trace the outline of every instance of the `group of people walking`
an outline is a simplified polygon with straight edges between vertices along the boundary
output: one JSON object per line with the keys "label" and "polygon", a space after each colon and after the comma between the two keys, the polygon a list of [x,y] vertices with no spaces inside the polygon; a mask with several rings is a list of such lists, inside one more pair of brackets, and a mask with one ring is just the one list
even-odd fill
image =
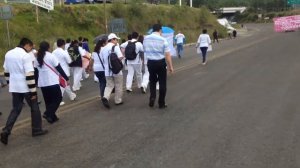
{"label": "group of people walking", "polygon": [[[9,90],[12,94],[13,106],[1,135],[1,142],[6,145],[13,126],[17,119],[23,107],[23,100],[25,99],[31,108],[32,130],[32,136],[47,135],[48,131],[42,128],[42,117],[51,124],[57,122],[59,119],[56,114],[63,97],[65,91],[72,101],[77,97],[74,91],[80,90],[81,85],[80,81],[84,70],[83,66],[85,57],[89,54],[80,44],[77,40],[73,40],[70,44],[66,44],[65,40],[59,38],[56,43],[57,47],[51,54],[50,49],[50,45],[47,41],[40,42],[38,51],[33,50],[33,42],[29,39],[23,37],[17,47],[7,52],[5,56],[4,66],[5,77],[9,86]],[[122,70],[115,71],[118,66],[122,69],[123,65],[122,60],[127,65],[128,73],[126,80],[126,90],[131,93],[134,74],[136,74],[135,80],[142,93],[146,93],[148,82],[150,82],[150,90],[149,107],[153,107],[156,99],[156,84],[159,83],[159,91],[158,106],[161,110],[167,107],[165,99],[167,88],[167,70],[173,73],[173,65],[167,40],[162,37],[162,26],[156,23],[153,27],[153,33],[144,38],[136,32],[132,32],[132,39],[120,45],[118,42],[119,38],[116,34],[112,33],[105,38],[99,40],[95,46],[94,50],[90,56],[91,60],[86,70],[93,70],[99,82],[101,101],[106,108],[110,108],[110,97],[114,89],[115,95],[114,102],[117,106],[123,104],[123,74]],[[37,100],[37,88],[41,89],[44,98],[46,109],[42,116],[39,107]],[[70,88],[70,66],[73,73],[73,84]],[[144,68],[145,74],[142,76],[142,68]],[[33,59],[32,55],[36,56]]]}

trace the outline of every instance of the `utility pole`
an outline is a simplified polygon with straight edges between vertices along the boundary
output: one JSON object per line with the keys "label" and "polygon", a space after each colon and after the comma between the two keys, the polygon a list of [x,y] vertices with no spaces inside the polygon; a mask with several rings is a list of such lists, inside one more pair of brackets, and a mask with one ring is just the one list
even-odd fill
{"label": "utility pole", "polygon": [[106,10],[106,0],[104,0],[104,12],[105,26],[105,33],[107,34],[108,33],[107,24]]}
{"label": "utility pole", "polygon": [[190,7],[193,7],[192,2],[192,0],[190,0]]}

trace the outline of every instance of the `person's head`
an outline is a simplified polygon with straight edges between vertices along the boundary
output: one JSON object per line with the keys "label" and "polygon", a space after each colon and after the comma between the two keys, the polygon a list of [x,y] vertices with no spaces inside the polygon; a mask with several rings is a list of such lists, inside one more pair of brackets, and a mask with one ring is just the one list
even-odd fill
{"label": "person's head", "polygon": [[153,30],[153,32],[157,32],[161,33],[162,31],[162,26],[159,24],[154,24],[152,28]]}
{"label": "person's head", "polygon": [[25,52],[30,52],[31,51],[33,47],[33,43],[30,39],[26,38],[22,38],[19,43],[19,47],[21,47],[25,49],[27,51]]}
{"label": "person's head", "polygon": [[37,55],[37,60],[38,62],[40,67],[42,67],[44,60],[44,55],[45,57],[47,50],[48,52],[50,48],[50,44],[48,42],[44,41],[40,43],[39,46],[38,52]]}
{"label": "person's head", "polygon": [[137,32],[132,32],[132,36],[131,34],[132,38],[133,39],[138,39],[139,35]]}
{"label": "person's head", "polygon": [[143,35],[139,35],[138,40],[137,41],[141,42],[142,44],[144,40],[144,36]]}
{"label": "person's head", "polygon": [[128,34],[127,36],[127,40],[132,40],[132,34]]}
{"label": "person's head", "polygon": [[100,39],[97,43],[94,49],[94,53],[95,52],[99,53],[102,46],[103,48],[107,43],[107,39],[105,38],[102,39]]}
{"label": "person's head", "polygon": [[203,29],[202,33],[205,34],[207,33],[207,29]]}
{"label": "person's head", "polygon": [[112,33],[111,32],[108,36],[108,42],[110,42],[114,44],[117,44],[119,39],[120,39],[116,34]]}
{"label": "person's head", "polygon": [[88,42],[88,38],[83,38],[83,42]]}
{"label": "person's head", "polygon": [[67,38],[66,41],[66,43],[71,43],[71,39],[69,38]]}
{"label": "person's head", "polygon": [[78,41],[81,42],[82,42],[83,38],[84,37],[79,36],[81,37],[78,37]]}
{"label": "person's head", "polygon": [[74,47],[79,45],[79,42],[77,40],[73,40],[70,45],[70,47]]}
{"label": "person's head", "polygon": [[57,42],[57,47],[63,48],[65,44],[65,40],[62,39],[58,39]]}

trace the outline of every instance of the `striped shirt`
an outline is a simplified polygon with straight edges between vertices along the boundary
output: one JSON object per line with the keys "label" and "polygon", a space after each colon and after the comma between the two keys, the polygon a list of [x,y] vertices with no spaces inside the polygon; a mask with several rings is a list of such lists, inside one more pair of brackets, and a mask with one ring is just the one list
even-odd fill
{"label": "striped shirt", "polygon": [[145,57],[149,60],[161,60],[165,58],[165,54],[166,52],[170,52],[170,48],[168,47],[168,43],[166,39],[158,34],[157,32],[154,32],[150,35],[146,36],[143,43],[144,47],[144,53]]}

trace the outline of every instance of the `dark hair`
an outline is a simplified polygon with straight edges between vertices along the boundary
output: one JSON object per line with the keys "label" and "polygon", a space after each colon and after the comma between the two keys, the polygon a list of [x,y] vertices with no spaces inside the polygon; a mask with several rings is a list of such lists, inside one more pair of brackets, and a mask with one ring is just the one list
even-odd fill
{"label": "dark hair", "polygon": [[75,47],[73,46],[78,45],[79,42],[77,40],[73,40],[70,45],[70,47]]}
{"label": "dark hair", "polygon": [[83,42],[88,42],[89,41],[88,38],[83,38]]}
{"label": "dark hair", "polygon": [[37,55],[37,60],[39,64],[39,67],[42,67],[44,60],[44,56],[46,55],[46,51],[48,51],[50,47],[49,43],[45,41],[44,41],[40,43],[39,48]]}
{"label": "dark hair", "polygon": [[207,33],[207,29],[203,29],[202,33],[205,34]]}
{"label": "dark hair", "polygon": [[154,24],[152,28],[153,28],[153,32],[159,32],[162,28],[163,27],[159,24]]}
{"label": "dark hair", "polygon": [[59,47],[63,47],[61,46],[65,45],[65,40],[62,39],[58,39],[57,42],[57,46]]}
{"label": "dark hair", "polygon": [[80,36],[78,39],[80,41],[84,40],[82,39],[84,38]]}
{"label": "dark hair", "polygon": [[99,53],[102,46],[103,47],[104,46],[107,40],[105,39],[100,39],[97,43],[94,49],[94,53],[95,52]]}
{"label": "dark hair", "polygon": [[26,38],[22,38],[19,43],[19,46],[22,47],[23,47],[28,44],[31,46],[33,46],[33,43],[30,39]]}
{"label": "dark hair", "polygon": [[130,34],[127,35],[127,40],[132,40],[132,35]]}
{"label": "dark hair", "polygon": [[66,40],[66,43],[70,43],[71,41],[70,37],[69,39],[68,37]]}
{"label": "dark hair", "polygon": [[132,32],[132,35],[131,35],[133,39],[137,39],[139,36],[140,35],[136,32]]}
{"label": "dark hair", "polygon": [[123,39],[122,38],[121,43],[125,43],[126,41],[127,40]]}
{"label": "dark hair", "polygon": [[143,43],[144,39],[144,36],[143,35],[139,35],[138,40],[136,41]]}

